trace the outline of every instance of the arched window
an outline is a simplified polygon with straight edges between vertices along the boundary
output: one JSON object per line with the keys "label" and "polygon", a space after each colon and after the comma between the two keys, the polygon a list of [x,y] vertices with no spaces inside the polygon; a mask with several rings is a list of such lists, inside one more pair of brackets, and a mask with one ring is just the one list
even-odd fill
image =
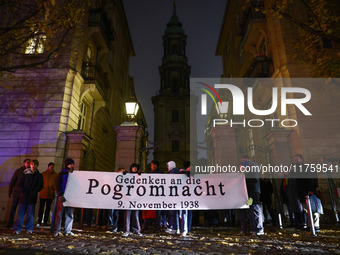
{"label": "arched window", "polygon": [[172,112],[172,123],[178,123],[179,121],[179,110],[177,109],[173,109]]}

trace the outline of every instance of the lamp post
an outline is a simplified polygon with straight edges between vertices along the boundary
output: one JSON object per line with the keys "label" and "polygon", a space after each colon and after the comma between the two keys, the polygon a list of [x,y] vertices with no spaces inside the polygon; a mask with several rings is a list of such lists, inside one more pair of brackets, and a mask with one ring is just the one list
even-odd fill
{"label": "lamp post", "polygon": [[229,103],[228,101],[224,101],[220,103],[218,103],[215,105],[217,113],[218,113],[219,117],[224,118],[228,117],[227,116],[228,109]]}
{"label": "lamp post", "polygon": [[135,120],[137,114],[139,109],[138,101],[134,98],[129,98],[125,103],[125,108],[128,121],[126,121],[121,124],[114,127],[117,134],[116,159],[115,164],[116,168],[123,167],[128,170],[132,163],[136,163],[141,164],[142,160],[140,152],[142,145],[144,134],[144,127],[139,125]]}
{"label": "lamp post", "polygon": [[122,123],[122,126],[138,126],[138,123],[134,121],[135,118],[137,114],[139,109],[139,105],[136,99],[132,97],[126,101],[125,104],[125,108],[127,116],[129,121],[125,122]]}

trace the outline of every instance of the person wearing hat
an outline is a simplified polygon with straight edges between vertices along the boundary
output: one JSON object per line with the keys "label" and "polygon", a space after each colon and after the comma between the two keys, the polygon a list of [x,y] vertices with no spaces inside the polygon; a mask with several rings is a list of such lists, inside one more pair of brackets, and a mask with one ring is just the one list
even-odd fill
{"label": "person wearing hat", "polygon": [[57,179],[58,175],[54,170],[54,163],[50,162],[46,171],[42,173],[44,184],[43,188],[40,193],[39,195],[40,203],[39,201],[39,206],[38,221],[37,226],[41,226],[42,224],[43,216],[44,218],[44,225],[46,226],[49,219],[49,216],[52,202],[55,196],[56,184]]}
{"label": "person wearing hat", "polygon": [[65,190],[69,174],[73,172],[75,163],[73,159],[69,158],[66,158],[64,163],[65,167],[58,175],[57,183],[58,201],[61,205],[61,208],[59,212],[57,212],[56,217],[56,230],[54,234],[54,236],[58,236],[60,232],[62,220],[63,213],[65,212],[65,221],[64,234],[67,235],[75,235],[70,231],[72,230],[73,222],[73,208],[71,207],[64,206],[63,204],[66,200],[64,196],[63,197]]}

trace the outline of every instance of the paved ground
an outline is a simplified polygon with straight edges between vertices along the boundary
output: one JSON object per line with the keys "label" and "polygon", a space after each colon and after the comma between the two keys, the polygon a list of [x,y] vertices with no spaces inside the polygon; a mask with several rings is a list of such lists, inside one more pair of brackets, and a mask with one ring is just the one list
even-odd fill
{"label": "paved ground", "polygon": [[260,237],[246,236],[238,236],[239,228],[194,228],[190,236],[183,238],[178,235],[171,235],[164,233],[155,234],[147,233],[142,237],[131,236],[122,238],[121,233],[117,234],[113,234],[109,231],[97,230],[94,228],[74,228],[73,231],[77,236],[65,236],[55,237],[49,233],[49,228],[35,228],[32,236],[24,234],[18,235],[14,235],[12,230],[8,230],[4,227],[0,227],[0,255],[15,254],[13,255],[26,254],[44,255],[65,254],[207,254],[249,254],[253,253],[286,254],[302,253],[309,254],[340,254],[340,229],[333,226],[329,226],[323,230],[316,237],[312,237],[308,232],[304,232],[292,229],[285,229],[281,230],[271,227],[266,227],[266,235]]}

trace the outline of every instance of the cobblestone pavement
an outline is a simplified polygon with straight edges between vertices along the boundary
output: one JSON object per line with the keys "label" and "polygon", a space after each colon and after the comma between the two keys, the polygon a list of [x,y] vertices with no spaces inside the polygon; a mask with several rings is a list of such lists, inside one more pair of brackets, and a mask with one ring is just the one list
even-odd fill
{"label": "cobblestone pavement", "polygon": [[187,237],[181,237],[178,235],[171,235],[163,232],[158,234],[146,233],[143,237],[139,237],[132,235],[128,237],[121,237],[122,233],[114,234],[110,231],[97,230],[94,228],[73,228],[74,236],[63,236],[55,237],[49,233],[49,228],[46,227],[40,228],[35,227],[33,235],[20,234],[15,236],[12,229],[8,230],[0,226],[0,255],[6,254],[13,254],[17,255],[22,254],[49,255],[60,254],[207,254],[248,254],[253,253],[286,254],[302,253],[309,254],[340,254],[340,229],[330,225],[333,229],[328,228],[323,230],[315,237],[311,236],[310,233],[292,229],[286,229],[280,230],[276,228],[266,228],[266,235],[257,237],[238,235],[239,229],[235,228],[220,227],[216,228],[194,228],[192,233]]}

